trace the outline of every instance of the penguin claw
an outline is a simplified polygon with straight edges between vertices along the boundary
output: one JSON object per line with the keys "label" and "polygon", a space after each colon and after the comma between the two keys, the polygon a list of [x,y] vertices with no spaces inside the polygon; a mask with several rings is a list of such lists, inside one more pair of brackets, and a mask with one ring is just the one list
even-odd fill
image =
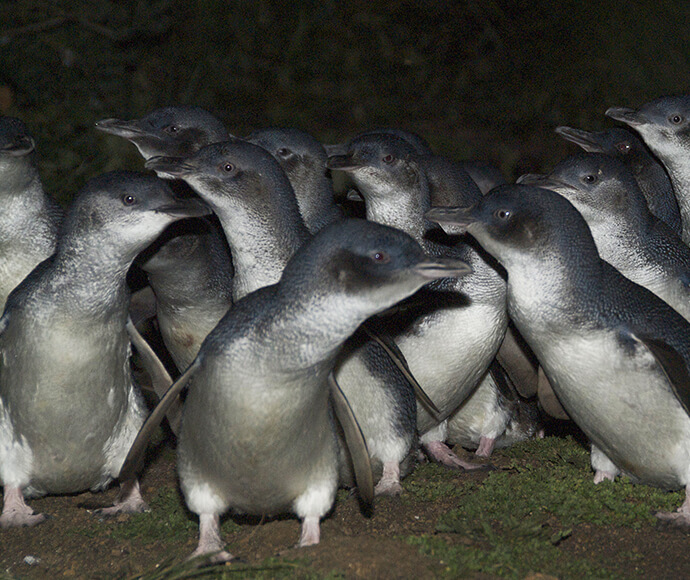
{"label": "penguin claw", "polygon": [[32,527],[42,523],[49,519],[49,517],[43,514],[35,514],[33,513],[29,514],[14,511],[4,514],[0,517],[0,528],[6,529],[14,527]]}
{"label": "penguin claw", "polygon": [[485,463],[475,463],[463,460],[459,457],[446,445],[440,441],[434,441],[424,445],[424,448],[430,458],[440,464],[451,469],[460,469],[468,471],[490,471],[496,469],[493,465]]}

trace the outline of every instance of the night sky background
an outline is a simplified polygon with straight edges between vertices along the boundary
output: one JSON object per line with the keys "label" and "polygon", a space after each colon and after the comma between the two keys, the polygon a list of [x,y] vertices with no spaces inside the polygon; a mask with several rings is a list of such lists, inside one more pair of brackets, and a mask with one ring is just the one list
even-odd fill
{"label": "night sky background", "polygon": [[277,1],[147,0],[91,1],[0,0],[0,113],[23,118],[38,141],[40,168],[49,192],[64,202],[90,177],[106,170],[142,168],[134,146],[96,131],[92,123],[105,117],[135,118],[166,104],[196,104],[216,113],[238,137],[268,125],[297,126],[326,142],[342,141],[362,129],[391,126],[417,131],[439,152],[459,159],[486,159],[496,163],[510,180],[523,172],[545,170],[576,148],[553,133],[555,127],[563,124],[594,131],[615,124],[602,114],[610,106],[636,106],[662,95],[687,92],[690,75],[690,3],[667,0],[618,2],[476,0],[463,2],[351,1]]}

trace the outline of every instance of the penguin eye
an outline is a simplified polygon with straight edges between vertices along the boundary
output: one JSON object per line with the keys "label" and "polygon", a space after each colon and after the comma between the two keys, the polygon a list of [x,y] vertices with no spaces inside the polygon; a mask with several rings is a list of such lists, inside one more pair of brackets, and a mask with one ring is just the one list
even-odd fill
{"label": "penguin eye", "polygon": [[383,162],[387,163],[388,164],[392,163],[394,161],[394,157],[392,154],[388,154],[383,157],[382,158]]}
{"label": "penguin eye", "polygon": [[512,212],[510,210],[506,209],[499,209],[494,212],[494,216],[500,219],[501,220],[506,221],[512,216]]}
{"label": "penguin eye", "polygon": [[278,149],[277,154],[282,157],[286,157],[290,154],[290,150],[284,147],[280,147],[282,148]]}
{"label": "penguin eye", "polygon": [[227,173],[231,173],[235,170],[235,166],[231,163],[226,163],[222,165],[222,170]]}
{"label": "penguin eye", "polygon": [[123,205],[128,206],[132,206],[136,204],[138,199],[134,196],[129,194],[126,194],[122,196],[122,201]]}
{"label": "penguin eye", "polygon": [[616,148],[620,153],[624,155],[630,152],[631,148],[630,142],[624,141],[616,144]]}
{"label": "penguin eye", "polygon": [[583,176],[582,181],[587,184],[592,184],[596,182],[597,182],[598,178],[596,175],[592,174],[588,174],[588,175]]}
{"label": "penguin eye", "polygon": [[678,114],[675,114],[671,116],[670,115],[669,120],[672,124],[677,125],[681,124],[684,120],[684,117]]}
{"label": "penguin eye", "polygon": [[371,258],[373,262],[377,263],[382,264],[388,263],[390,260],[390,256],[386,252],[380,251],[376,251],[371,254]]}
{"label": "penguin eye", "polygon": [[166,127],[165,127],[164,131],[168,133],[169,133],[173,134],[178,132],[178,127],[174,125],[170,125]]}

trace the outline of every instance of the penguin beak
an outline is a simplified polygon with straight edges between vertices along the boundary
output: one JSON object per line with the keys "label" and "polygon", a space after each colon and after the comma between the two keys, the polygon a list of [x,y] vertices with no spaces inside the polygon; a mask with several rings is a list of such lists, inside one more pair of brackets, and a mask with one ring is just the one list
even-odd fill
{"label": "penguin beak", "polygon": [[35,143],[33,139],[27,136],[22,136],[7,144],[0,148],[0,154],[16,157],[26,156],[35,150]]}
{"label": "penguin beak", "polygon": [[363,166],[354,160],[352,154],[345,155],[339,155],[329,156],[326,165],[327,168],[333,170],[346,171],[352,171],[360,168]]}
{"label": "penguin beak", "polygon": [[625,123],[630,126],[636,126],[644,124],[646,120],[637,110],[629,108],[619,107],[610,107],[605,113],[605,115],[615,120]]}
{"label": "penguin beak", "polygon": [[107,118],[109,119],[100,120],[95,123],[95,128],[104,132],[125,138],[129,138],[142,135],[143,131],[138,127],[135,121],[126,121],[114,118]]}
{"label": "penguin beak", "polygon": [[587,152],[601,152],[601,148],[597,142],[592,138],[589,132],[565,126],[560,126],[555,129],[555,132],[568,141],[578,145]]}
{"label": "penguin beak", "polygon": [[160,207],[156,209],[156,213],[164,213],[172,217],[178,218],[193,217],[199,217],[211,214],[213,210],[200,199],[189,198],[185,199],[179,199],[172,203]]}
{"label": "penguin beak", "polygon": [[425,217],[429,220],[439,224],[446,233],[450,235],[465,234],[467,231],[467,227],[476,221],[471,215],[476,205],[464,208],[460,207],[435,207],[426,212]]}
{"label": "penguin beak", "polygon": [[517,184],[535,186],[544,189],[548,189],[557,192],[567,190],[577,191],[577,188],[569,184],[549,175],[537,174],[526,174],[519,177],[516,181]]}
{"label": "penguin beak", "polygon": [[472,272],[472,268],[466,263],[462,261],[448,258],[431,258],[427,261],[424,261],[419,263],[412,268],[414,272],[426,279],[431,280],[450,277],[460,277],[468,274]]}
{"label": "penguin beak", "polygon": [[157,156],[149,159],[145,164],[146,168],[155,171],[158,176],[165,179],[182,179],[195,169],[194,167],[182,158]]}

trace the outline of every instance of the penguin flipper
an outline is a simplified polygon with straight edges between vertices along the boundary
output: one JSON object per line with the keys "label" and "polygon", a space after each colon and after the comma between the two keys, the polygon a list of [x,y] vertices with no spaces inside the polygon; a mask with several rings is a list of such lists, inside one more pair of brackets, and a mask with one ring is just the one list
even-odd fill
{"label": "penguin flipper", "polygon": [[368,448],[360,427],[347,399],[338,384],[332,372],[328,378],[331,398],[336,416],[342,428],[353,465],[356,483],[362,500],[369,505],[373,503],[374,491],[373,476]]}
{"label": "penguin flipper", "polygon": [[131,317],[128,317],[126,328],[133,346],[134,346],[141,357],[145,368],[151,378],[154,392],[158,395],[159,399],[163,397],[172,383],[172,379],[162,363],[153,350],[136,328]]}
{"label": "penguin flipper", "polygon": [[184,373],[170,387],[153,410],[138,433],[124,461],[118,477],[121,481],[125,481],[136,476],[143,460],[144,452],[151,437],[162,421],[171,406],[179,400],[179,395],[189,380],[196,372],[200,366],[199,360],[197,357]]}
{"label": "penguin flipper", "polygon": [[633,334],[632,337],[645,346],[651,353],[657,361],[660,367],[664,373],[676,397],[686,412],[690,415],[690,373],[684,359],[678,351],[664,340],[654,337],[647,336],[643,334]]}
{"label": "penguin flipper", "polygon": [[438,418],[440,411],[415,378],[411,371],[404,355],[395,342],[388,337],[380,334],[376,332],[365,323],[361,327],[369,337],[380,345],[405,378],[413,388],[416,396],[421,402],[426,409],[434,418]]}

